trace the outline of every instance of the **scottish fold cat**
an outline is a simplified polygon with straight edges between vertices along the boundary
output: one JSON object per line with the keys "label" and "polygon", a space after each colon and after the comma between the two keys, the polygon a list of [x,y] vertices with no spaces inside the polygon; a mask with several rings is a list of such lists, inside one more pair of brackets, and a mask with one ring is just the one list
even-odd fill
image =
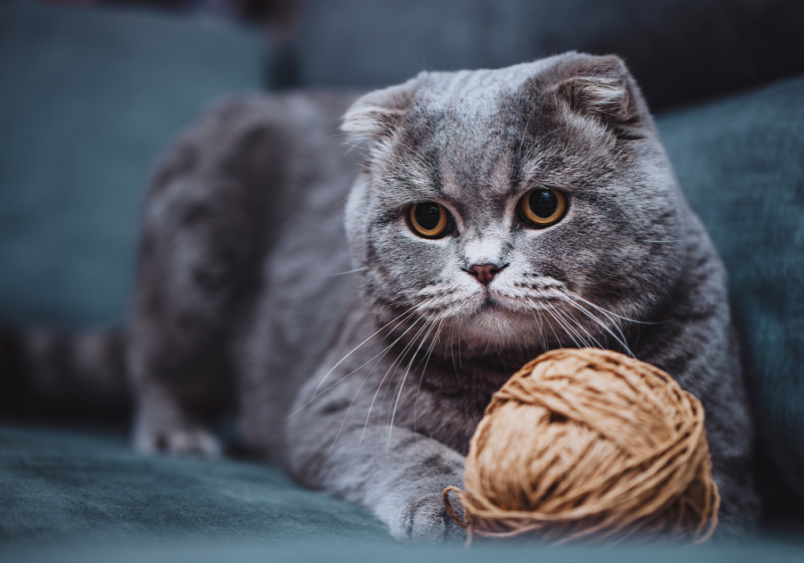
{"label": "scottish fold cat", "polygon": [[370,509],[400,541],[423,541],[462,536],[443,508],[440,491],[448,485],[460,485],[469,440],[492,394],[523,364],[549,348],[593,346],[621,351],[664,369],[703,402],[716,479],[722,496],[721,532],[750,527],[758,513],[749,466],[752,432],[730,318],[724,268],[702,225],[683,198],[640,90],[619,58],[569,53],[499,70],[423,73],[404,84],[362,95],[306,93],[244,96],[218,105],[172,146],[159,167],[145,205],[137,286],[125,344],[127,372],[136,403],[134,442],[142,452],[219,454],[221,448],[210,428],[215,417],[232,405],[238,406],[244,440],[262,455],[284,463],[298,482]]}

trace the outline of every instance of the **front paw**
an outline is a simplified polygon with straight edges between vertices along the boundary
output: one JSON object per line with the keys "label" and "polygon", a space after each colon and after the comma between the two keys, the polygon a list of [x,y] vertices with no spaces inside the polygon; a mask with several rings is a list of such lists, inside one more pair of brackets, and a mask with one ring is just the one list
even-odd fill
{"label": "front paw", "polygon": [[391,535],[398,541],[405,543],[431,543],[447,541],[460,541],[465,540],[466,532],[456,524],[446,510],[441,492],[419,496],[415,495],[408,498],[402,503],[402,508],[389,523]]}

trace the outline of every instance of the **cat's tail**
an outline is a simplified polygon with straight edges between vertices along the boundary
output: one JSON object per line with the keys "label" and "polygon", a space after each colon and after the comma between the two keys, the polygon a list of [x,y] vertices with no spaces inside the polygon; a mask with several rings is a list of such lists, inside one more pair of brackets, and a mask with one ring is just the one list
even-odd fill
{"label": "cat's tail", "polygon": [[126,335],[122,329],[90,332],[61,332],[45,330],[23,330],[0,326],[0,414],[97,415],[119,417],[127,416],[130,409],[130,397],[125,368]]}

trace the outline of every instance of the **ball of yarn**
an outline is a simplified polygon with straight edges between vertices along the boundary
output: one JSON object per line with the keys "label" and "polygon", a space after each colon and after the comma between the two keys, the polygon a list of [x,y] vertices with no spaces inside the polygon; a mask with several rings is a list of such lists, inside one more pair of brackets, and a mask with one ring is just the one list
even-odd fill
{"label": "ball of yarn", "polygon": [[[711,474],[711,461],[704,429],[704,413],[701,403],[658,368],[615,352],[592,349],[562,349],[545,353],[523,367],[494,395],[472,439],[466,462],[463,491],[452,486],[444,490],[444,502],[453,519],[472,536],[499,537],[530,535],[552,544],[581,539],[605,540],[612,543],[630,537],[666,537],[683,541],[704,541],[715,529],[720,498]],[[450,492],[457,494],[466,515],[461,519],[450,504]]]}

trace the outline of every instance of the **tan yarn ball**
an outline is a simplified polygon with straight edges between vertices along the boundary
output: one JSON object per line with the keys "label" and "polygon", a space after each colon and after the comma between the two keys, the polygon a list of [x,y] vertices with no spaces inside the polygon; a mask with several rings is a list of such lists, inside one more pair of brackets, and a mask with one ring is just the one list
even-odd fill
{"label": "tan yarn ball", "polygon": [[[720,496],[711,475],[711,461],[704,429],[704,413],[701,403],[658,368],[615,352],[592,349],[562,349],[545,353],[523,367],[494,395],[472,439],[465,469],[464,492],[452,486],[444,490],[444,502],[453,519],[472,536],[499,537],[530,535],[551,543],[588,539],[616,542],[629,537],[668,537],[675,540],[704,541],[716,528]],[[465,511],[464,520],[454,513],[448,493],[456,493]]]}

